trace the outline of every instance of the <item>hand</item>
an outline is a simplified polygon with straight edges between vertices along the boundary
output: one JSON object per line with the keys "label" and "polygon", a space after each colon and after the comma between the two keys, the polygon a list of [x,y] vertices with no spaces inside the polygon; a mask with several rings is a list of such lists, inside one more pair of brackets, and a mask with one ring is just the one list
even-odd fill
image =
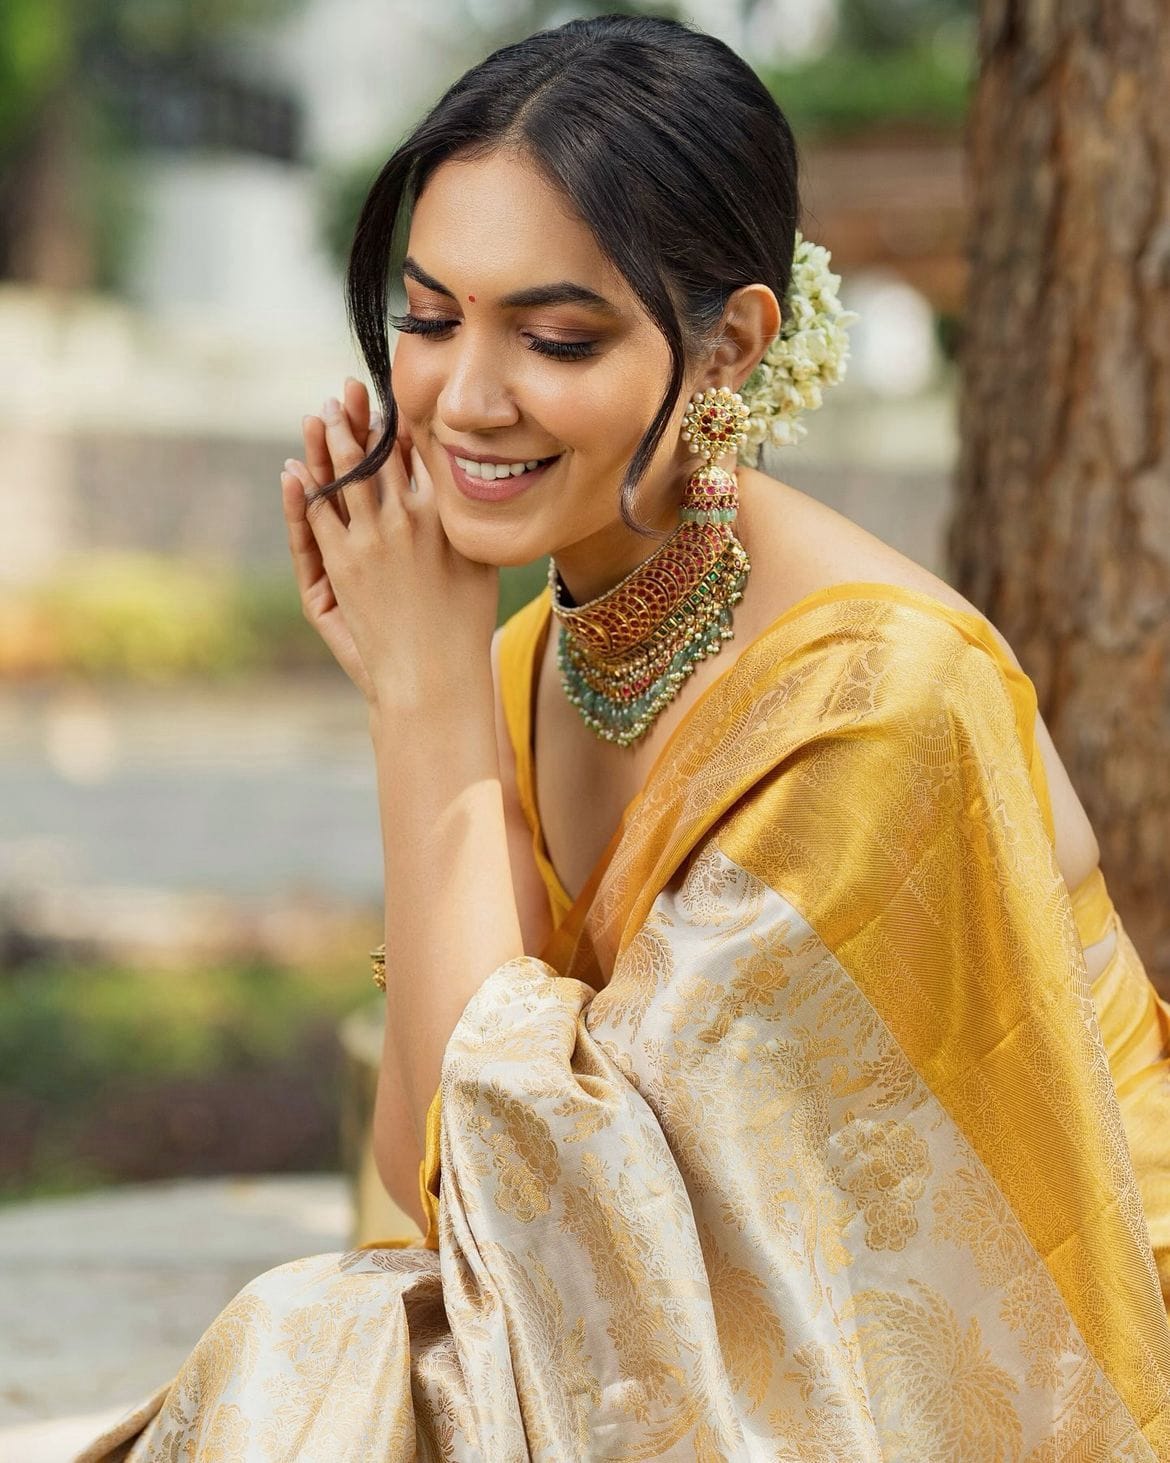
{"label": "hand", "polygon": [[498,611],[498,568],[469,560],[452,548],[439,520],[432,480],[402,421],[391,455],[377,473],[306,507],[306,493],[334,481],[359,463],[381,434],[380,423],[371,423],[368,394],[364,385],[349,379],[342,402],[330,400],[320,416],[304,417],[305,462],[290,459],[280,480],[290,548],[304,612],[372,709],[392,711],[466,705],[468,695],[490,694],[490,643]]}

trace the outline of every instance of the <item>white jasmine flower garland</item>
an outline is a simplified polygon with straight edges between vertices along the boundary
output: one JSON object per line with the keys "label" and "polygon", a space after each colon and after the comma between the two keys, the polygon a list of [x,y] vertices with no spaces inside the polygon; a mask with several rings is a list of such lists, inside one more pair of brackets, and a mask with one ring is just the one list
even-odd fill
{"label": "white jasmine flower garland", "polygon": [[754,371],[739,389],[751,412],[744,426],[748,437],[737,455],[746,466],[757,466],[762,444],[792,445],[806,435],[806,426],[798,419],[801,413],[821,407],[823,387],[842,381],[849,356],[848,325],[859,316],[843,308],[837,294],[841,277],[829,271],[830,251],[809,241],[797,230],[792,275],[783,308],[781,330]]}

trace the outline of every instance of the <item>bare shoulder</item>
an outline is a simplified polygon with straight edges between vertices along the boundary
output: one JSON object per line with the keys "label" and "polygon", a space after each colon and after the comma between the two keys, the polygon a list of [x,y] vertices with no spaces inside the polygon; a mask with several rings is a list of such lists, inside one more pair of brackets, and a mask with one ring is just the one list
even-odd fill
{"label": "bare shoulder", "polygon": [[[762,608],[765,623],[815,591],[839,584],[858,582],[885,583],[924,593],[959,611],[978,615],[987,623],[1008,660],[1019,668],[1019,659],[1001,631],[977,607],[944,580],[831,507],[789,485],[749,468],[738,469],[743,536],[767,583],[782,586],[779,604]],[[1035,732],[1045,769],[1053,811],[1057,860],[1070,890],[1074,889],[1098,867],[1100,851],[1092,826],[1041,716],[1037,712]]]}
{"label": "bare shoulder", "polygon": [[[781,611],[818,590],[845,583],[870,582],[889,584],[924,593],[955,609],[969,613],[980,613],[971,602],[944,580],[841,513],[788,484],[751,469],[739,469],[742,533],[771,583],[783,585]],[[1018,664],[1010,647],[996,629],[996,634],[1013,661]]]}

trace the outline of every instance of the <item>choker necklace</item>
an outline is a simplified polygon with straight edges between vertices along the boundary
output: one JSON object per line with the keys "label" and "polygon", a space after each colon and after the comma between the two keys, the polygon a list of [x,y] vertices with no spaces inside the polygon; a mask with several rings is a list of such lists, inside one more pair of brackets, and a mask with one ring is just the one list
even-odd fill
{"label": "choker necklace", "polygon": [[552,610],[559,624],[557,662],[565,695],[597,737],[626,747],[642,737],[704,656],[716,654],[733,634],[732,609],[741,600],[751,565],[746,551],[732,530],[739,503],[735,475],[713,464],[742,443],[748,410],[738,392],[722,387],[695,394],[684,415],[682,437],[708,460],[688,478],[680,504],[678,528],[651,555],[611,589],[582,605],[575,605],[551,557],[548,570]]}

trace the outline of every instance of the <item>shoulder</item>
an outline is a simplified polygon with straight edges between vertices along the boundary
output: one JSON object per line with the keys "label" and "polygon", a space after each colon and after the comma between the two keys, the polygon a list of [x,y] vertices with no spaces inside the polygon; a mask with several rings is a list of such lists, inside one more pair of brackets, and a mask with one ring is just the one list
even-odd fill
{"label": "shoulder", "polygon": [[[750,468],[739,471],[744,532],[769,584],[780,585],[781,611],[819,590],[854,582],[883,583],[925,594],[960,612],[985,617],[970,601],[940,577],[836,510],[786,483]],[[1012,661],[1018,665],[1014,652],[996,628],[990,626]]]}

